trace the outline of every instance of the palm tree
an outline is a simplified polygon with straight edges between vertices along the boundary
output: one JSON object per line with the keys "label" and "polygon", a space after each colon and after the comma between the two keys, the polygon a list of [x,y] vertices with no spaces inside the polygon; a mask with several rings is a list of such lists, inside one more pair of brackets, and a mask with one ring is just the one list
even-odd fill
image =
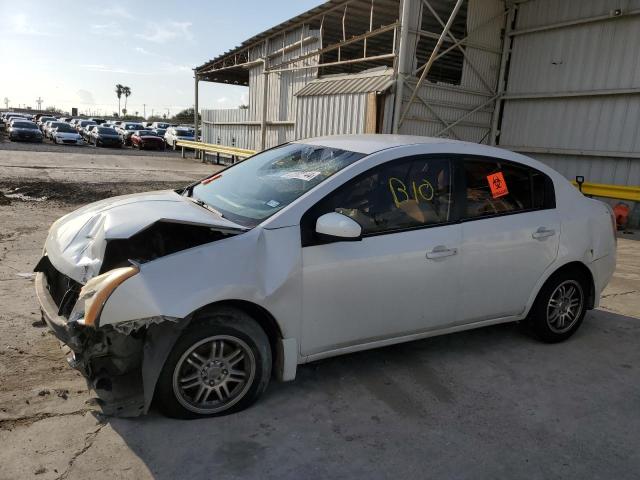
{"label": "palm tree", "polygon": [[131,91],[130,87],[126,86],[124,86],[122,90],[122,93],[125,97],[125,109],[127,105],[127,100],[130,95],[131,95]]}
{"label": "palm tree", "polygon": [[120,105],[120,101],[121,97],[124,92],[123,91],[125,87],[123,85],[119,84],[118,83],[115,87],[115,91],[118,99],[118,118],[120,115],[120,110],[121,112]]}

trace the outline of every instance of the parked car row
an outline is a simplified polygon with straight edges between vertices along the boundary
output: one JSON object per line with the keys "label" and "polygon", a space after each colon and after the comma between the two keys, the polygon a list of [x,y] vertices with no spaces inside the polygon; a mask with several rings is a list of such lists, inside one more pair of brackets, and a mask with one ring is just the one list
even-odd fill
{"label": "parked car row", "polygon": [[10,140],[38,141],[42,142],[45,138],[56,144],[67,144],[80,145],[89,144],[98,147],[116,147],[129,146],[140,149],[159,149],[164,150],[168,146],[176,150],[176,143],[181,140],[195,140],[194,129],[187,125],[173,125],[166,122],[140,122],[109,120],[98,118],[59,117],[43,114],[32,115],[13,112],[6,112],[0,118],[8,132]]}

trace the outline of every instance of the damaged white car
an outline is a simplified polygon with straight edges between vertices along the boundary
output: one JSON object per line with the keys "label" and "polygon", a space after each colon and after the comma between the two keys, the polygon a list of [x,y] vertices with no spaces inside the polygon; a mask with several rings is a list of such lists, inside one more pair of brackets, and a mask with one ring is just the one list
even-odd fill
{"label": "damaged white car", "polygon": [[57,220],[50,229],[42,259],[37,263],[36,290],[46,322],[70,349],[70,364],[81,371],[102,400],[105,412],[129,416],[146,412],[154,398],[167,415],[182,417],[225,414],[245,408],[259,397],[273,376],[282,381],[295,378],[297,365],[331,356],[498,323],[525,320],[544,342],[564,341],[578,329],[587,309],[594,308],[616,265],[615,221],[607,205],[585,197],[555,170],[522,155],[482,145],[421,137],[362,135],[319,138],[290,143],[264,152],[183,189],[122,196],[90,204]]}

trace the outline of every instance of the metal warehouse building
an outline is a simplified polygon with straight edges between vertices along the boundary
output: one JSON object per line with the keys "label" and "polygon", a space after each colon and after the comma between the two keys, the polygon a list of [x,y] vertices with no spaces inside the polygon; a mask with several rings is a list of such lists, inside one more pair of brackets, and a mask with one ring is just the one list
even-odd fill
{"label": "metal warehouse building", "polygon": [[203,142],[260,150],[294,139],[320,135],[352,133],[396,133],[438,136],[497,145],[536,157],[571,178],[582,174],[588,182],[640,186],[640,0],[331,0],[247,40],[239,46],[196,68],[196,107],[199,81],[249,86],[249,103],[246,109],[202,110]]}

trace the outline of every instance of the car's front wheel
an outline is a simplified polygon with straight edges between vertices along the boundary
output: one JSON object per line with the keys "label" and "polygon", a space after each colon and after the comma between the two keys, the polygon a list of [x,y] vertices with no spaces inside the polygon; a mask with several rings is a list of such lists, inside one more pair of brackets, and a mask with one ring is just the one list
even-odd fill
{"label": "car's front wheel", "polygon": [[577,331],[583,320],[587,309],[588,283],[583,274],[577,270],[566,270],[553,275],[545,284],[540,291],[528,316],[528,321],[534,332],[541,340],[550,343],[556,343],[567,339]]}
{"label": "car's front wheel", "polygon": [[242,311],[230,308],[221,308],[195,319],[178,340],[166,361],[157,384],[156,398],[162,411],[169,416],[179,418],[192,418],[224,415],[244,409],[257,400],[267,387],[271,373],[271,348],[267,336],[258,323]]}

